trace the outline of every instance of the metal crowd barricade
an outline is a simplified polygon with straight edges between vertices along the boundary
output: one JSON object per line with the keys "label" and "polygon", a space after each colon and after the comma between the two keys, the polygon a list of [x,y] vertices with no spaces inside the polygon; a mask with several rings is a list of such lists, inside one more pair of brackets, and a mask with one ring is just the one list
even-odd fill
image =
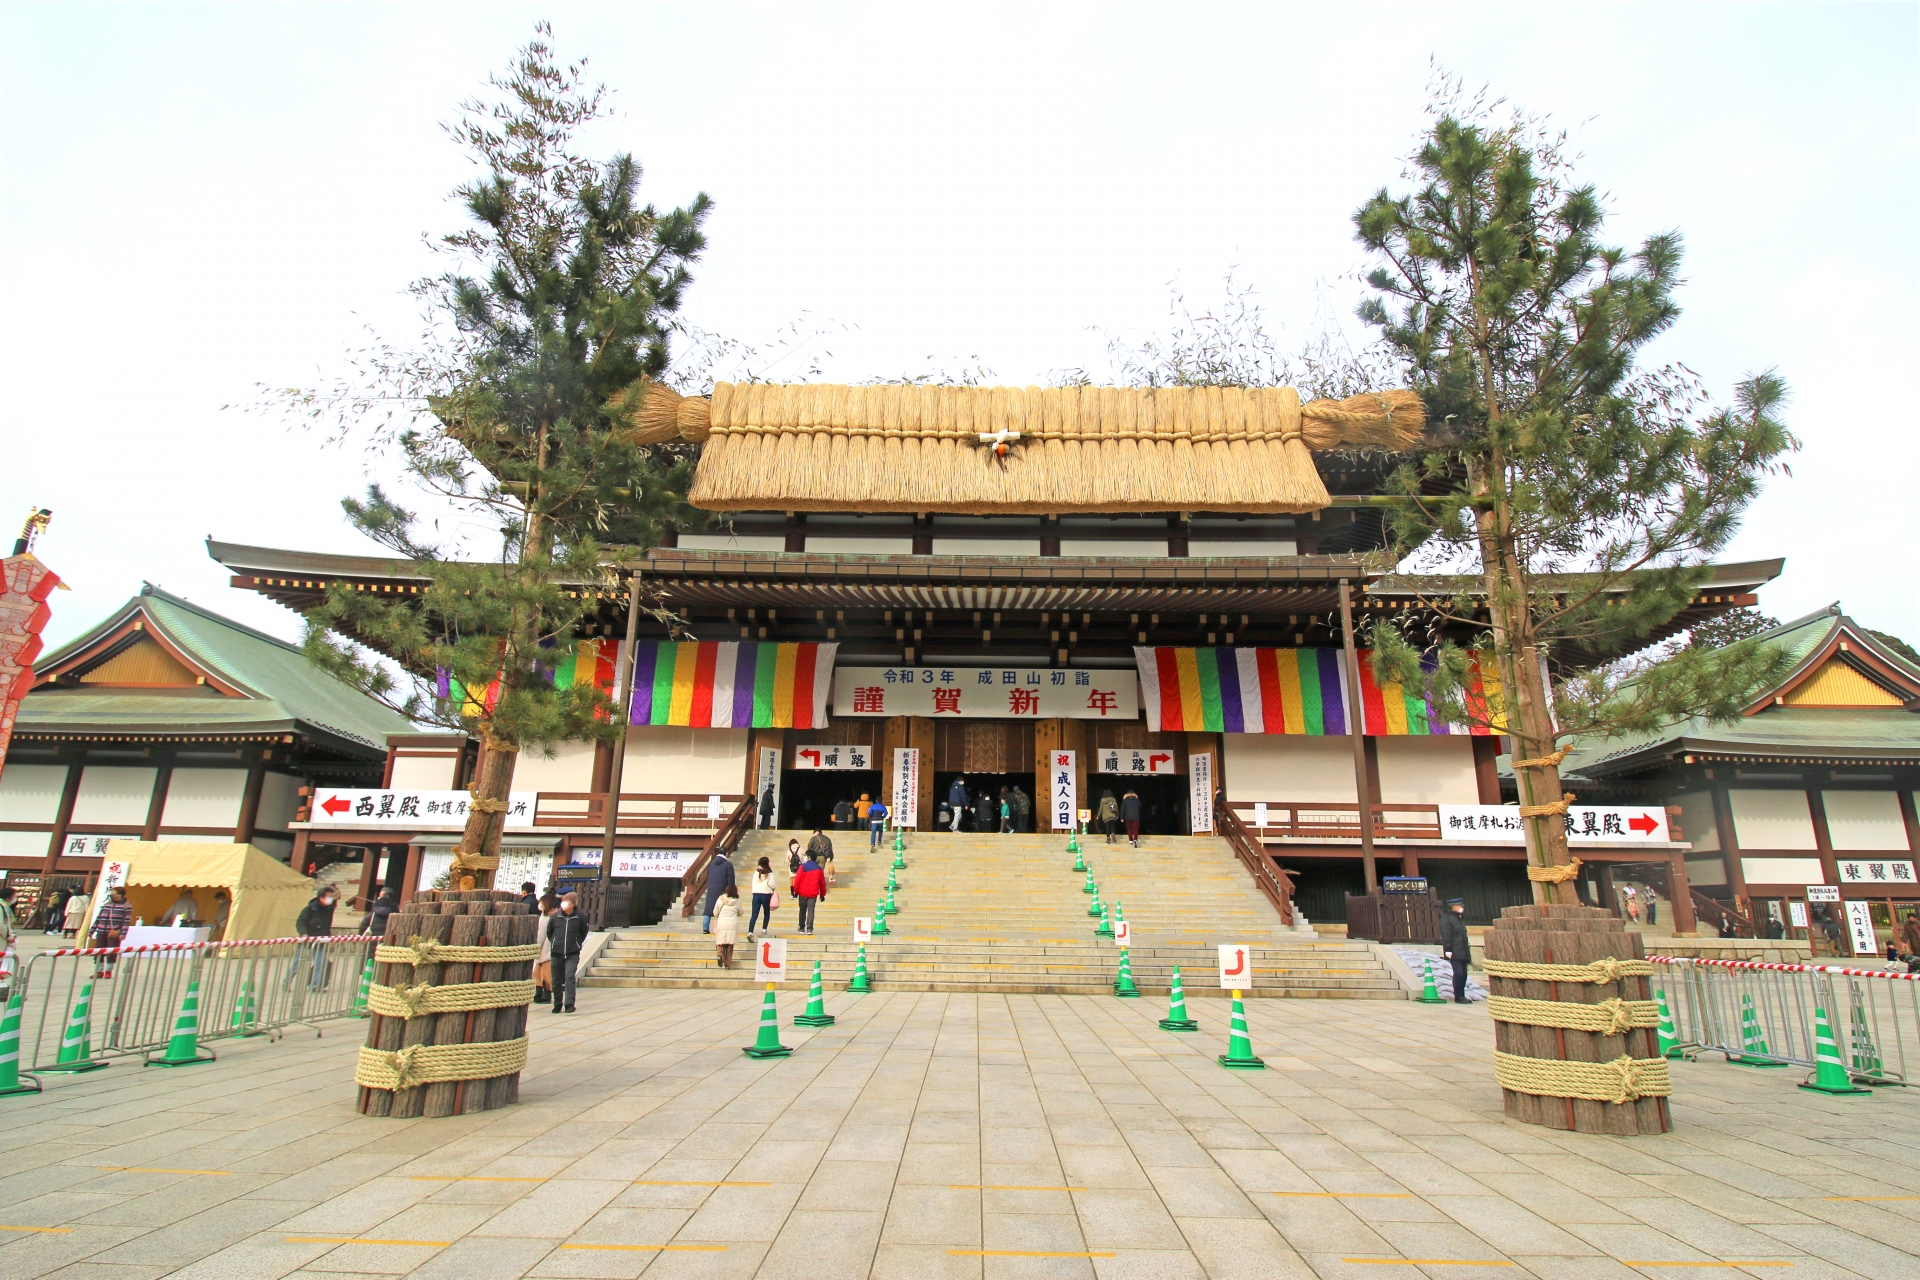
{"label": "metal crowd barricade", "polygon": [[1851,1076],[1860,1083],[1908,1084],[1907,1054],[1911,1048],[1920,1057],[1920,974],[1851,967],[1654,956],[1655,982],[1672,1017],[1678,1046],[1690,1060],[1704,1053],[1722,1053],[1729,1061],[1780,1062],[1815,1068],[1815,1010],[1822,1011]]}
{"label": "metal crowd barricade", "polygon": [[197,980],[198,1039],[202,1041],[245,1035],[279,1035],[288,1027],[354,1016],[365,965],[379,939],[371,935],[245,941],[162,944],[124,948],[68,948],[39,953],[26,967],[21,990],[23,995],[22,1056],[32,1071],[56,1070],[84,1043],[83,1061],[139,1054],[167,1047],[190,985]]}

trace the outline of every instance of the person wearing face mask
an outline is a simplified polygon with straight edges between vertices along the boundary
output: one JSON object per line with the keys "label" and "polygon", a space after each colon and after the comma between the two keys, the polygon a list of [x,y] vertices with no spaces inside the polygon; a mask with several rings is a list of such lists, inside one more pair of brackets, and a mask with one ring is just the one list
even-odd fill
{"label": "person wearing face mask", "polygon": [[302,966],[302,960],[309,960],[308,989],[317,992],[325,989],[328,981],[328,961],[326,944],[321,940],[331,937],[333,928],[333,914],[339,897],[335,886],[325,886],[301,912],[296,923],[296,933],[303,941],[298,944],[295,964],[289,969],[282,989],[290,989],[295,975]]}
{"label": "person wearing face mask", "polygon": [[579,914],[575,895],[567,894],[560,899],[559,908],[546,922],[546,931],[550,946],[553,1013],[574,1012],[578,962],[589,930],[587,920]]}

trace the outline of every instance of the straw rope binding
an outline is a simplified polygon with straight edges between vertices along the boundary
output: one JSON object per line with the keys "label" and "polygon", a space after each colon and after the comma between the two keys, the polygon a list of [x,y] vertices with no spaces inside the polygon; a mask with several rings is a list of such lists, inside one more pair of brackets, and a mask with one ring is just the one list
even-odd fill
{"label": "straw rope binding", "polygon": [[1573,744],[1568,743],[1547,756],[1513,761],[1512,768],[1557,767],[1572,752]]}
{"label": "straw rope binding", "polygon": [[1658,1007],[1654,1001],[1629,1001],[1613,998],[1593,1004],[1583,1004],[1492,995],[1488,1001],[1489,1012],[1495,1020],[1508,1023],[1551,1027],[1617,1036],[1632,1028],[1653,1028],[1658,1026]]}
{"label": "straw rope binding", "polygon": [[1575,793],[1567,792],[1557,801],[1549,804],[1537,805],[1524,805],[1519,807],[1519,817],[1527,818],[1556,815],[1563,815],[1567,813],[1575,797]]}
{"label": "straw rope binding", "polygon": [[514,1040],[441,1046],[413,1045],[391,1053],[360,1046],[354,1079],[357,1084],[369,1088],[396,1092],[424,1084],[482,1079],[515,1073],[524,1069],[527,1059],[528,1038],[522,1037]]}
{"label": "straw rope binding", "polygon": [[377,963],[407,965],[512,963],[537,959],[539,947],[533,944],[501,947],[487,946],[452,946],[430,939],[414,937],[407,946],[381,945],[375,949],[374,958]]}
{"label": "straw rope binding", "polygon": [[463,1012],[526,1005],[531,1002],[535,988],[533,980],[476,983],[441,986],[425,983],[402,987],[373,984],[368,989],[368,1009],[379,1015],[404,1019],[442,1013]]}
{"label": "straw rope binding", "polygon": [[1655,972],[1652,964],[1644,960],[1607,957],[1586,964],[1576,965],[1494,960],[1483,960],[1484,973],[1492,977],[1548,982],[1613,983],[1630,976],[1650,976]]}
{"label": "straw rope binding", "polygon": [[1672,1093],[1668,1064],[1664,1058],[1637,1059],[1624,1055],[1605,1063],[1561,1062],[1494,1051],[1495,1077],[1503,1089],[1550,1098],[1574,1098],[1620,1105],[1643,1097],[1665,1097]]}
{"label": "straw rope binding", "polygon": [[1576,878],[1583,861],[1577,857],[1572,857],[1568,863],[1555,866],[1542,866],[1530,864],[1526,867],[1527,876],[1531,881],[1554,884],[1559,884]]}

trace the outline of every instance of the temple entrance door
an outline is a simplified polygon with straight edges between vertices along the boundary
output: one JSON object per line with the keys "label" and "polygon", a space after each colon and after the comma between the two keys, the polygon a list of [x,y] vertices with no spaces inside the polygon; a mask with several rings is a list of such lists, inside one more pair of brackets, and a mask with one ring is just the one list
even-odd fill
{"label": "temple entrance door", "polygon": [[870,798],[884,798],[885,786],[882,771],[806,769],[783,771],[777,825],[784,829],[810,830],[816,828],[832,830],[832,810],[841,799],[856,800],[864,793]]}
{"label": "temple entrance door", "polygon": [[1188,820],[1189,784],[1186,775],[1165,775],[1135,776],[1097,773],[1089,775],[1086,795],[1082,797],[1082,806],[1097,812],[1101,795],[1110,790],[1118,803],[1130,787],[1141,797],[1141,834],[1174,835],[1192,834]]}
{"label": "temple entrance door", "polygon": [[[1015,813],[1015,830],[1032,831],[1046,816],[1038,811],[1042,802],[1035,800],[1035,777],[1034,773],[936,771],[934,778],[934,813],[926,824],[926,829],[951,830],[951,810],[945,822],[938,822],[940,806],[949,802],[952,785],[957,778],[963,780],[968,794],[968,808],[958,829],[962,832],[999,831],[998,807],[1001,789],[1019,787],[1027,797],[1027,813],[1023,819]],[[984,795],[988,810],[983,816],[978,804]]]}

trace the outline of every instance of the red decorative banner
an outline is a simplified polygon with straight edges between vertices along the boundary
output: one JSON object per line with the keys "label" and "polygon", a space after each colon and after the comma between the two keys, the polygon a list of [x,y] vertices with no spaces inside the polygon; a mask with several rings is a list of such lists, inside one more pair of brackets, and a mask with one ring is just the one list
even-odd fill
{"label": "red decorative banner", "polygon": [[4,558],[0,563],[4,568],[4,591],[0,591],[0,771],[4,770],[5,759],[20,703],[33,684],[33,662],[42,649],[41,632],[51,613],[45,600],[60,583],[60,578],[30,553]]}

